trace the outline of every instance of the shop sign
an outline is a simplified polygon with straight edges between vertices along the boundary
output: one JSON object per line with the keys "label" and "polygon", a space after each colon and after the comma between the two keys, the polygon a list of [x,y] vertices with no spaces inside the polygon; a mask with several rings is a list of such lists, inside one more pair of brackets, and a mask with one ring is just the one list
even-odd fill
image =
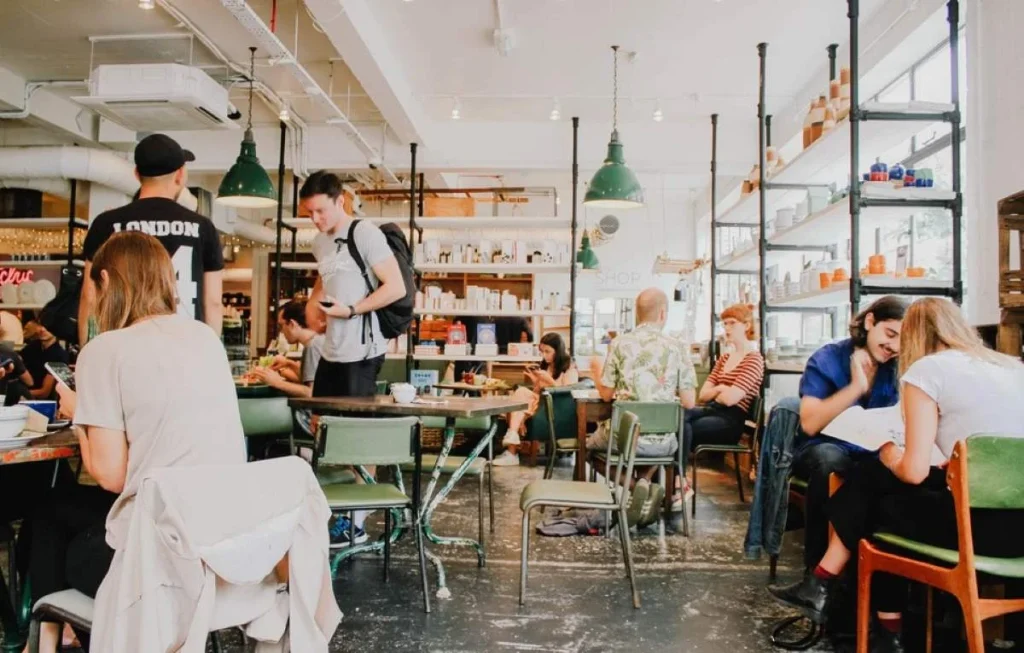
{"label": "shop sign", "polygon": [[34,270],[26,270],[10,267],[0,267],[0,285],[11,284],[17,284],[32,280],[34,276]]}

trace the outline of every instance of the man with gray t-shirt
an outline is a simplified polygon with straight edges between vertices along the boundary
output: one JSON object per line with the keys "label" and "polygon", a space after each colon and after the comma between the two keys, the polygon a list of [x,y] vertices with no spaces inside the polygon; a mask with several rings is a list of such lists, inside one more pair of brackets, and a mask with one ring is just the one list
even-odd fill
{"label": "man with gray t-shirt", "polygon": [[[351,215],[353,197],[336,175],[320,170],[307,178],[300,191],[300,207],[312,220],[318,231],[313,243],[313,253],[318,265],[319,276],[306,308],[309,322],[315,322],[325,314],[327,322],[321,362],[318,367],[313,387],[313,396],[374,396],[376,389],[376,379],[382,365],[388,342],[380,332],[376,311],[404,297],[406,293],[405,284],[397,261],[380,229],[368,221],[355,221]],[[366,266],[366,275],[373,292],[368,292],[360,267],[349,251],[348,238],[353,238],[355,247]]]}

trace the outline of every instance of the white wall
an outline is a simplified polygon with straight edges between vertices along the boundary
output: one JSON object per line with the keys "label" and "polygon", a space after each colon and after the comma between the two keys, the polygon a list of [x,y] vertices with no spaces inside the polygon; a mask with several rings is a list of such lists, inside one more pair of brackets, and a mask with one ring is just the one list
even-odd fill
{"label": "white wall", "polygon": [[968,3],[968,66],[970,81],[967,110],[970,120],[967,153],[967,191],[966,224],[969,247],[966,257],[968,286],[967,314],[973,324],[993,324],[999,321],[998,294],[998,248],[997,203],[1002,198],[1024,189],[1020,155],[1024,148],[1024,124],[1020,121],[1024,111],[1024,43],[1020,37],[1020,29],[1024,22],[1024,4],[1018,0],[977,0]]}

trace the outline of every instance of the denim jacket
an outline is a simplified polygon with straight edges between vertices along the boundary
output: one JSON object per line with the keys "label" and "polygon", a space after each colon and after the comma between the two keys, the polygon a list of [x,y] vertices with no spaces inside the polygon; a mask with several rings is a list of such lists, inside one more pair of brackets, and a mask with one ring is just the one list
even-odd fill
{"label": "denim jacket", "polygon": [[763,548],[771,556],[779,553],[787,519],[789,475],[793,459],[794,441],[800,427],[799,414],[800,398],[788,397],[779,401],[771,412],[762,439],[758,469],[748,528],[744,543],[744,554],[749,559],[759,559]]}

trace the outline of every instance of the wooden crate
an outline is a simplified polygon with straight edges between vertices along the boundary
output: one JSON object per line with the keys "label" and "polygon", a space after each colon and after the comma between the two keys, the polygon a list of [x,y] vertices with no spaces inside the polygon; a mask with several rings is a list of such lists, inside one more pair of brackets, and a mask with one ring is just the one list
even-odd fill
{"label": "wooden crate", "polygon": [[[1024,232],[1024,191],[1000,200],[998,205],[999,287],[1000,307],[1006,309],[1017,309],[1024,308],[1024,270],[1021,265],[1024,260],[1024,238],[1020,238]],[[1011,261],[1013,252],[1017,252],[1019,256],[1016,262]]]}

